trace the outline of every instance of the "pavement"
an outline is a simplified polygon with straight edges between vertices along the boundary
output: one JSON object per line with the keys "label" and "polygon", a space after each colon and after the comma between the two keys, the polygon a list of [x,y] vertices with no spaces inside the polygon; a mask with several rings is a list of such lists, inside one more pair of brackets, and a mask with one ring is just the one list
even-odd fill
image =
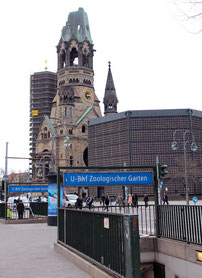
{"label": "pavement", "polygon": [[72,263],[62,256],[54,251],[54,244],[57,240],[57,227],[47,225],[47,223],[25,224],[12,224],[12,225],[0,223],[0,277],[7,278],[42,278],[46,277],[50,278],[52,277],[63,278],[90,278],[91,276],[80,269]]}

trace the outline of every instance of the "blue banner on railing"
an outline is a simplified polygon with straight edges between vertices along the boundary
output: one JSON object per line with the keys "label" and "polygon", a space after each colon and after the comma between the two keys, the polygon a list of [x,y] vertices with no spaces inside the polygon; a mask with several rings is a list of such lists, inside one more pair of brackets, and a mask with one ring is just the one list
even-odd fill
{"label": "blue banner on railing", "polygon": [[9,186],[8,188],[10,189],[7,191],[11,193],[12,191],[13,193],[16,192],[48,192],[48,185],[46,186],[40,186],[36,185],[36,186],[31,185],[27,186],[21,186],[15,185],[17,186]]}
{"label": "blue banner on railing", "polygon": [[107,185],[149,185],[153,184],[153,181],[152,172],[132,172],[122,173],[118,172],[120,173],[65,173],[64,176],[64,185],[67,186],[88,186]]}

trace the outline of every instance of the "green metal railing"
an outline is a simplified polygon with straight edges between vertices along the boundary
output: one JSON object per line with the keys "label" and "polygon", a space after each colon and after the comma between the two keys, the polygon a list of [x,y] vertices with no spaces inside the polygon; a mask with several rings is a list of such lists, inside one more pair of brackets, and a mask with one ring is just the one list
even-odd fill
{"label": "green metal railing", "polygon": [[[24,208],[23,218],[26,219],[30,218],[32,216],[39,216],[37,217],[43,216],[47,216],[48,214],[48,202],[31,202],[27,203],[24,203],[25,209]],[[17,208],[17,204],[15,203],[7,203],[7,211],[8,209],[10,210],[9,219],[17,219],[18,217]],[[0,206],[0,218],[5,218],[5,203],[1,203]],[[7,219],[8,217],[8,210],[7,212]]]}
{"label": "green metal railing", "polygon": [[[138,220],[138,216],[130,215],[125,216],[121,214],[99,212],[95,212],[84,210],[80,210],[60,208],[58,211],[59,215],[58,238],[58,242],[70,249],[76,250],[79,254],[83,256],[105,270],[106,271],[111,271],[119,277],[136,277],[140,277],[140,260],[139,243]],[[127,246],[133,246],[128,251]]]}
{"label": "green metal railing", "polygon": [[31,201],[30,206],[34,215],[41,216],[47,216],[48,214],[48,202],[32,202]]}
{"label": "green metal railing", "polygon": [[201,223],[202,215],[202,206],[197,206],[175,205],[168,205],[164,206],[158,206],[159,218],[159,232],[158,236],[167,238],[186,242],[195,244],[202,245],[202,221]]}
{"label": "green metal railing", "polygon": [[[146,208],[145,205],[139,205],[135,207],[134,206],[130,207],[126,206],[121,206],[111,205],[107,207],[109,212],[112,213],[118,213],[125,214],[138,215],[139,231],[140,234],[155,235],[156,235],[156,223],[155,206],[153,205],[148,205]],[[102,212],[106,211],[106,207],[105,206],[93,205],[90,209],[90,211],[95,211]],[[83,206],[83,209],[88,210],[89,210],[88,206]]]}

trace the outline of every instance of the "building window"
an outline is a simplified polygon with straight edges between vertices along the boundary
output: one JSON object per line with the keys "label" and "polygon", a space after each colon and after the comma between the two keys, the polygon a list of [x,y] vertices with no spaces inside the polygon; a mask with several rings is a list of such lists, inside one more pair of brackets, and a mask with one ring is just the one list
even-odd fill
{"label": "building window", "polygon": [[84,124],[82,127],[82,133],[86,133],[86,126]]}
{"label": "building window", "polygon": [[73,156],[70,156],[70,166],[73,166]]}
{"label": "building window", "polygon": [[71,129],[69,129],[69,135],[72,135],[73,134],[73,130]]}
{"label": "building window", "polygon": [[64,129],[60,130],[60,134],[62,135],[63,134],[63,130]]}
{"label": "building window", "polygon": [[65,107],[64,116],[67,117],[67,107]]}

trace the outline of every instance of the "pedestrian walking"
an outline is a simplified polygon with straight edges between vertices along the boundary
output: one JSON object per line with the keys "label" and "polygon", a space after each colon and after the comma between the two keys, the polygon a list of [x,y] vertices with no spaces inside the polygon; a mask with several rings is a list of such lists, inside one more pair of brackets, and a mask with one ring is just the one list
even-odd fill
{"label": "pedestrian walking", "polygon": [[134,207],[138,207],[138,197],[136,193],[133,193],[132,198],[133,205]]}
{"label": "pedestrian walking", "polygon": [[130,205],[131,207],[132,205],[132,197],[130,193],[128,196],[128,201],[127,199],[128,205],[128,209]]}
{"label": "pedestrian walking", "polygon": [[148,198],[147,194],[144,194],[144,197],[145,207],[149,206],[148,205],[149,198]]}
{"label": "pedestrian walking", "polygon": [[118,195],[115,202],[115,206],[120,206],[121,201],[121,197],[122,196]]}
{"label": "pedestrian walking", "polygon": [[91,196],[89,196],[86,200],[86,204],[88,205],[89,209],[90,210],[94,200],[95,199]]}
{"label": "pedestrian walking", "polygon": [[166,202],[167,206],[169,204],[168,199],[168,197],[166,193],[164,193],[163,200],[163,206]]}
{"label": "pedestrian walking", "polygon": [[23,204],[22,200],[19,200],[18,204],[17,204],[18,218],[19,219],[23,219],[24,208],[24,204]]}
{"label": "pedestrian walking", "polygon": [[78,196],[76,203],[76,208],[82,209],[83,204],[83,200],[81,196]]}
{"label": "pedestrian walking", "polygon": [[106,195],[102,194],[101,199],[102,204],[104,207],[105,203],[105,196]]}
{"label": "pedestrian walking", "polygon": [[109,202],[109,196],[107,194],[105,197],[105,204],[104,211],[106,209],[108,212]]}

